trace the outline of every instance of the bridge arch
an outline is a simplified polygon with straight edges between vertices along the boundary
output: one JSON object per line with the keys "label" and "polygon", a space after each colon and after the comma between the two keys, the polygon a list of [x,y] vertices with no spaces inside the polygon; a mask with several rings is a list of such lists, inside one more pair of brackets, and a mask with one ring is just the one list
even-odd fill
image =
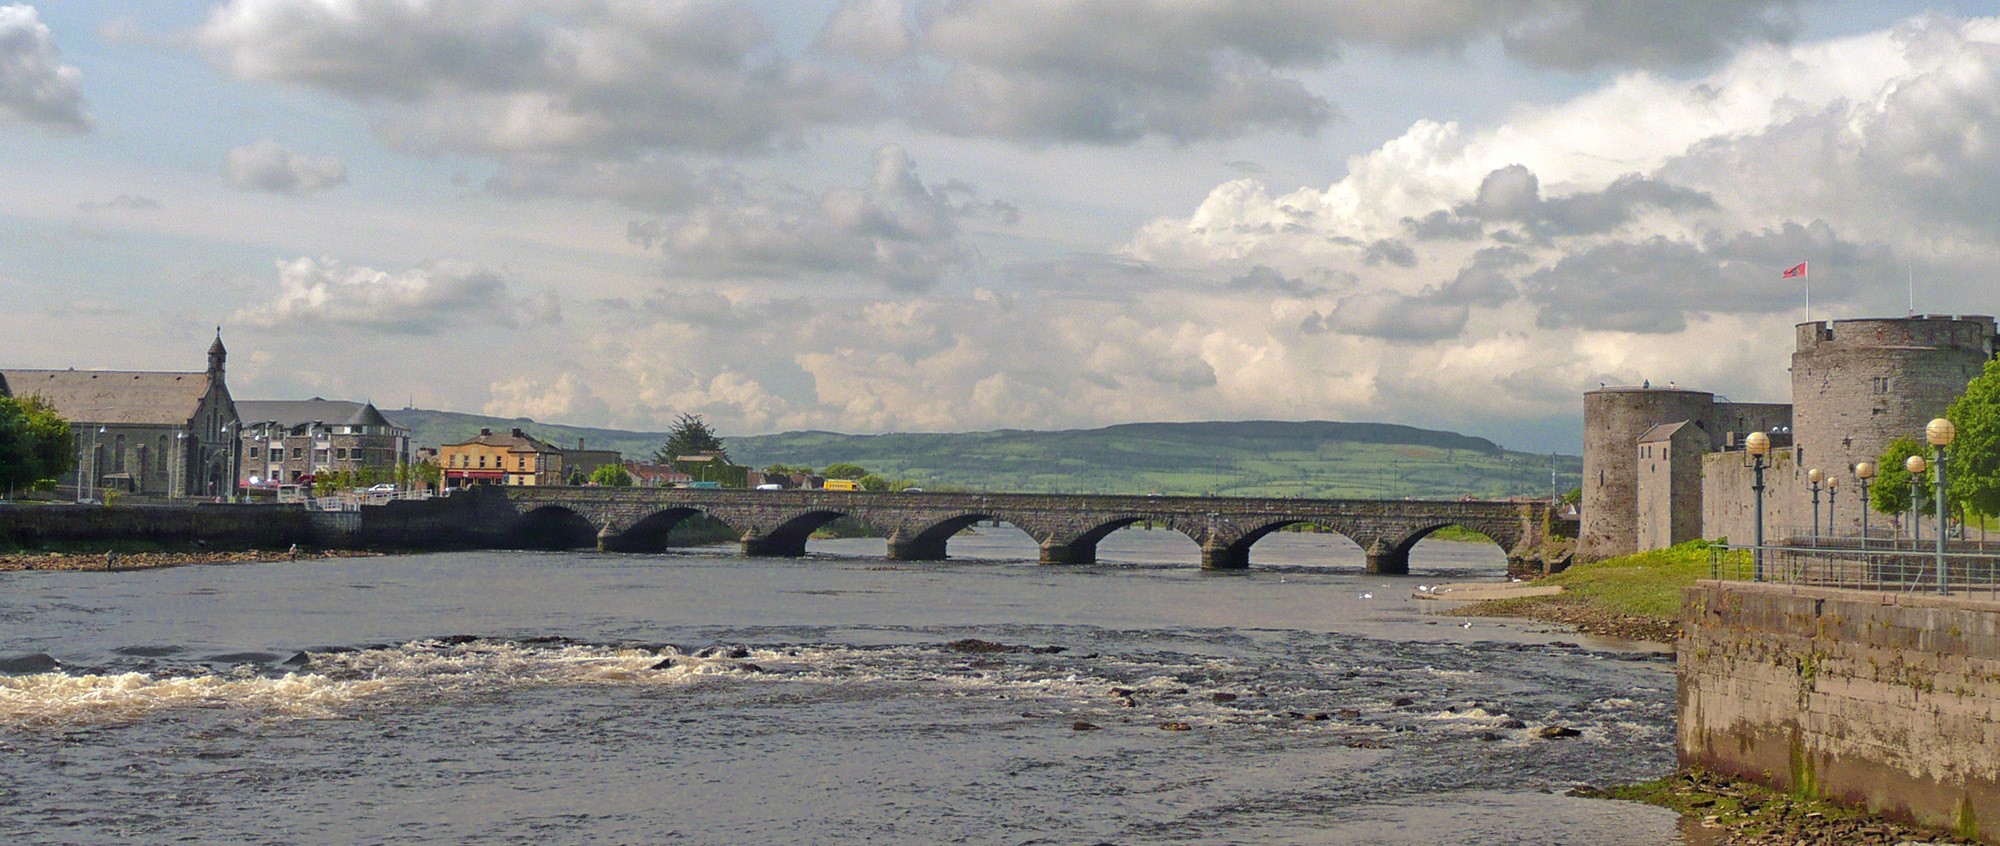
{"label": "bridge arch", "polygon": [[1354,532],[1334,521],[1305,516],[1276,519],[1263,523],[1230,538],[1219,534],[1213,542],[1204,546],[1202,566],[1209,569],[1246,569],[1249,565],[1249,551],[1260,540],[1287,527],[1297,525],[1309,525],[1324,529],[1325,533],[1335,535],[1350,541],[1365,552],[1369,545]]}
{"label": "bridge arch", "polygon": [[1418,543],[1438,530],[1455,526],[1479,533],[1489,539],[1510,559],[1515,555],[1520,539],[1521,529],[1518,523],[1499,523],[1494,521],[1471,519],[1441,519],[1422,523],[1407,529],[1399,536],[1381,538],[1378,548],[1370,550],[1370,571],[1398,574],[1408,574],[1410,553]]}
{"label": "bridge arch", "polygon": [[603,548],[608,551],[650,553],[657,553],[666,551],[669,536],[673,530],[688,519],[697,516],[709,516],[704,509],[691,506],[674,506],[660,509],[647,514],[635,521],[618,533],[605,537]]}
{"label": "bridge arch", "polygon": [[557,550],[596,547],[600,529],[596,523],[578,511],[561,505],[544,505],[521,515],[510,527],[506,537],[509,546],[521,549]]}
{"label": "bridge arch", "polygon": [[743,535],[744,554],[753,556],[798,557],[805,555],[807,541],[817,529],[840,518],[856,516],[845,510],[829,508],[815,508],[788,514],[768,529],[752,528]]}

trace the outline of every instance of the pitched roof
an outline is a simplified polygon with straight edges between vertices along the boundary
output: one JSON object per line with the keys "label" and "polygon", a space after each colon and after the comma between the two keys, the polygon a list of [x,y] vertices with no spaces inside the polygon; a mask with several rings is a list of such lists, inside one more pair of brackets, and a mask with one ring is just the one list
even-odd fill
{"label": "pitched roof", "polygon": [[562,453],[562,449],[525,433],[517,428],[508,433],[495,433],[490,430],[482,429],[480,434],[456,444],[449,444],[445,446],[467,446],[475,444],[498,447],[506,447],[515,452]]}
{"label": "pitched roof", "polygon": [[246,425],[264,421],[274,421],[277,425],[290,427],[316,421],[326,425],[353,425],[390,426],[406,429],[410,428],[384,416],[369,403],[326,399],[315,397],[309,400],[286,400],[240,401],[236,403],[239,415]]}
{"label": "pitched roof", "polygon": [[1650,428],[1639,438],[1638,443],[1646,443],[1670,440],[1673,435],[1683,427],[1690,425],[1688,420],[1673,423],[1659,424]]}
{"label": "pitched roof", "polygon": [[16,396],[38,395],[49,401],[61,416],[74,423],[137,425],[186,425],[194,416],[200,403],[210,390],[210,377],[207,373],[64,370],[7,370],[0,377]]}

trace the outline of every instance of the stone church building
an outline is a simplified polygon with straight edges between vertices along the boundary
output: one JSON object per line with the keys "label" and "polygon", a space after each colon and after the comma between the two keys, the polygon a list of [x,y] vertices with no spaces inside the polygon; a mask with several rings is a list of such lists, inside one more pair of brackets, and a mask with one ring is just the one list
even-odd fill
{"label": "stone church building", "polygon": [[208,352],[208,367],[203,372],[180,372],[0,369],[0,390],[17,397],[40,396],[71,424],[79,468],[60,484],[75,488],[78,498],[102,498],[107,491],[166,498],[229,496],[236,465],[237,412],[225,382],[226,350],[218,334]]}

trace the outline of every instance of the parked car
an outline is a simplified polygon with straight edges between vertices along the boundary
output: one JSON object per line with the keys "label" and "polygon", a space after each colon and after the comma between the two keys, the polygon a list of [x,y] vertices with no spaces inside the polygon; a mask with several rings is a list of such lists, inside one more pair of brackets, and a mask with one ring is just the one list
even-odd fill
{"label": "parked car", "polygon": [[383,483],[374,485],[366,489],[369,493],[394,493],[397,489],[396,485],[389,483]]}
{"label": "parked car", "polygon": [[764,483],[756,486],[755,489],[768,491],[775,490],[782,490],[784,489],[782,485],[774,483]]}

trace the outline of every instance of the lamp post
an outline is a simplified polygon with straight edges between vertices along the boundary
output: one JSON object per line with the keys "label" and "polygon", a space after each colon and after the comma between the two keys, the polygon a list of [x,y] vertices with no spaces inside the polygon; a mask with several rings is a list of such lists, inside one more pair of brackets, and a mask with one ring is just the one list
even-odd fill
{"label": "lamp post", "polygon": [[1935,418],[1925,427],[1926,441],[1935,448],[1934,481],[1936,508],[1938,520],[1936,542],[1936,577],[1938,594],[1948,593],[1948,583],[1945,558],[1946,520],[1946,466],[1949,447],[1955,439],[1955,426],[1946,418]]}
{"label": "lamp post", "polygon": [[1868,520],[1872,505],[1868,490],[1877,470],[1872,462],[1859,462],[1853,469],[1861,487],[1861,545],[1865,550],[1868,540]]}
{"label": "lamp post", "polygon": [[1928,470],[1928,463],[1921,455],[1912,455],[1905,460],[1905,469],[1909,475],[1910,493],[1910,525],[1914,551],[1916,542],[1921,539],[1921,530],[1919,502],[1919,485],[1923,475]]}
{"label": "lamp post", "polygon": [[1827,508],[1826,533],[1828,537],[1837,537],[1836,522],[1836,506],[1838,483],[1838,476],[1832,476],[1827,479]]}
{"label": "lamp post", "polygon": [[1810,484],[1813,511],[1812,532],[1813,538],[1818,538],[1820,534],[1820,491],[1825,477],[1822,471],[1817,468],[1809,469],[1807,476]]}
{"label": "lamp post", "polygon": [[1770,450],[1770,439],[1764,432],[1751,432],[1745,440],[1745,450],[1752,459],[1753,476],[1754,524],[1753,581],[1761,581],[1763,576],[1764,538],[1763,502],[1765,459]]}

